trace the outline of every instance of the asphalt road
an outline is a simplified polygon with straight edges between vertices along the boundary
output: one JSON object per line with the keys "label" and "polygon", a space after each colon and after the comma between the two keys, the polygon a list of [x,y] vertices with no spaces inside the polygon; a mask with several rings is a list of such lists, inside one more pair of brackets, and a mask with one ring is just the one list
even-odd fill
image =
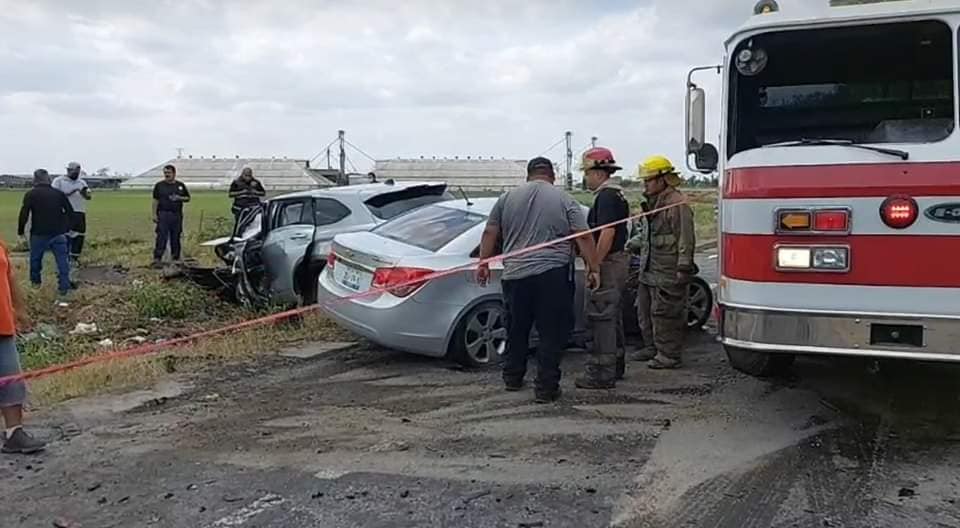
{"label": "asphalt road", "polygon": [[856,360],[800,359],[790,379],[758,380],[732,372],[710,333],[691,334],[684,370],[657,373],[635,363],[616,390],[593,392],[574,389],[572,379],[582,368],[582,356],[569,353],[564,362],[564,397],[556,404],[535,406],[530,392],[503,393],[496,371],[465,371],[444,362],[366,347],[303,359],[271,357],[228,368],[215,369],[167,384],[154,392],[78,401],[31,417],[37,431],[53,440],[48,452],[34,457],[0,457],[0,516],[5,526],[166,527],[623,527],[960,527],[960,471],[959,367],[931,364],[874,363]]}

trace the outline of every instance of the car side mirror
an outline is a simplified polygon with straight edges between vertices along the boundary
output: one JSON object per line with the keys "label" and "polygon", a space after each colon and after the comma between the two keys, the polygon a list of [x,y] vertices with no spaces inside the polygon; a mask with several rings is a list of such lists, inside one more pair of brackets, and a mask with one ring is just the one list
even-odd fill
{"label": "car side mirror", "polygon": [[719,161],[719,153],[716,147],[709,143],[705,143],[698,151],[694,153],[694,164],[699,171],[705,174],[712,173],[717,169]]}

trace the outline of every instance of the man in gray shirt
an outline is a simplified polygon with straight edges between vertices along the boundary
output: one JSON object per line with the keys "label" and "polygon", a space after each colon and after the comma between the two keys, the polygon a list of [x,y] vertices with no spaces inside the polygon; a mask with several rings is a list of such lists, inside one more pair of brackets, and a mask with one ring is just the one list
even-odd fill
{"label": "man in gray shirt", "polygon": [[[539,335],[537,379],[534,386],[537,403],[551,402],[559,398],[560,366],[561,353],[568,341],[574,321],[573,241],[553,244],[505,259],[501,283],[508,314],[508,334],[503,379],[508,391],[522,390],[526,370],[530,331],[535,323]],[[485,259],[497,254],[498,242],[505,254],[556,240],[587,229],[587,222],[581,206],[568,194],[554,185],[555,175],[552,161],[539,157],[529,161],[527,182],[500,197],[491,212],[481,243],[480,258]],[[595,288],[600,284],[594,239],[589,233],[574,240],[587,265],[587,283],[590,288]],[[484,286],[489,281],[490,273],[488,264],[480,264],[477,270],[477,281]]]}

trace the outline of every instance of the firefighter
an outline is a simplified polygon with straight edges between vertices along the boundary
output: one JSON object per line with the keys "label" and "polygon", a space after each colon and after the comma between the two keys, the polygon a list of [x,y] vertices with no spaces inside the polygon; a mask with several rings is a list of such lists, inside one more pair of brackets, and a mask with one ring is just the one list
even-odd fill
{"label": "firefighter", "polygon": [[[688,284],[697,271],[694,261],[695,233],[692,209],[686,203],[686,198],[677,188],[683,180],[672,163],[664,156],[652,156],[639,166],[639,176],[643,180],[648,206],[644,209],[651,210],[674,206],[649,216],[645,251],[646,261],[640,276],[637,297],[637,310],[643,342],[643,347],[631,356],[634,361],[647,361],[650,369],[673,369],[681,366],[681,353],[686,325]],[[632,239],[630,248],[638,247]]]}
{"label": "firefighter", "polygon": [[576,387],[583,389],[613,389],[617,380],[622,379],[625,368],[625,353],[622,322],[621,301],[626,285],[628,270],[628,254],[624,251],[627,238],[626,219],[630,217],[629,206],[618,180],[613,178],[613,174],[620,170],[611,151],[601,147],[596,147],[584,152],[581,167],[587,187],[595,194],[594,202],[588,214],[588,225],[592,228],[613,224],[617,224],[592,233],[597,245],[596,261],[600,262],[600,287],[590,293],[586,312],[593,339],[591,351],[588,357],[584,376],[576,380]]}

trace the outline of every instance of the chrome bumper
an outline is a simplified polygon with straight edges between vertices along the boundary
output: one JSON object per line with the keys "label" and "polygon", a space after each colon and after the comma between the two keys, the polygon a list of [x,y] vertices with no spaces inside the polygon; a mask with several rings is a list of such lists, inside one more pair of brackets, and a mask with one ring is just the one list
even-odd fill
{"label": "chrome bumper", "polygon": [[[807,354],[822,354],[960,362],[960,319],[952,318],[870,315],[837,314],[798,312],[725,305],[722,309],[721,342],[725,345],[756,351]],[[922,328],[922,339],[913,344],[900,344],[878,341],[873,330],[875,325]]]}

